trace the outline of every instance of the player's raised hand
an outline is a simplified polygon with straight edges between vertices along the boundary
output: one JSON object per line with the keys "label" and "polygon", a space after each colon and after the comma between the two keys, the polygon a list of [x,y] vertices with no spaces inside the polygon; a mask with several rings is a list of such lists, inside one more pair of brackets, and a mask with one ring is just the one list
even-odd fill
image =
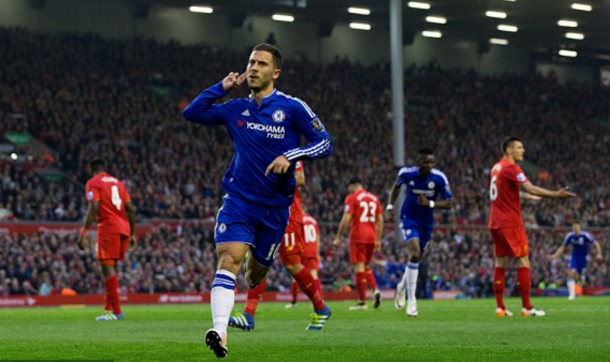
{"label": "player's raised hand", "polygon": [[224,91],[230,91],[235,88],[239,87],[246,79],[246,73],[239,74],[238,72],[231,72],[223,79],[222,83]]}
{"label": "player's raised hand", "polygon": [[137,244],[137,239],[135,235],[131,235],[129,239],[128,247],[130,251],[132,251],[136,248]]}
{"label": "player's raised hand", "polygon": [[556,197],[559,198],[567,198],[574,197],[577,195],[574,193],[569,191],[569,187],[566,186],[556,191]]}
{"label": "player's raised hand", "polygon": [[283,174],[287,173],[291,165],[290,161],[283,155],[280,155],[268,166],[265,172],[265,176],[269,175],[270,171],[276,174]]}

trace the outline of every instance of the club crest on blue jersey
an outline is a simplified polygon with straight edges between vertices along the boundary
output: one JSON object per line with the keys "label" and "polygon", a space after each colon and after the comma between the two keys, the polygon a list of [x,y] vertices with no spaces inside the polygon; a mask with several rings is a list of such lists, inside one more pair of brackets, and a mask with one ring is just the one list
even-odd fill
{"label": "club crest on blue jersey", "polygon": [[428,183],[428,188],[430,189],[434,189],[435,185],[436,184],[432,181]]}
{"label": "club crest on blue jersey", "polygon": [[286,115],[284,111],[282,110],[277,110],[273,112],[272,117],[273,121],[277,123],[280,123],[284,121],[286,117]]}
{"label": "club crest on blue jersey", "polygon": [[227,227],[225,223],[221,223],[218,227],[218,232],[220,233],[224,233],[227,229]]}

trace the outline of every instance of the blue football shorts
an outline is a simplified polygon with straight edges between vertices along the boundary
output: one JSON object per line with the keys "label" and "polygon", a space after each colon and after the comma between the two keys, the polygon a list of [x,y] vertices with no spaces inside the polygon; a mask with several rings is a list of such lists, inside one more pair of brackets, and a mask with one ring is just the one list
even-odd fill
{"label": "blue football shorts", "polygon": [[431,238],[432,228],[424,226],[414,221],[406,219],[403,219],[401,223],[402,230],[403,234],[403,241],[406,242],[416,238],[419,239],[420,246],[420,250],[424,250]]}
{"label": "blue football shorts", "polygon": [[217,245],[229,242],[238,242],[247,244],[251,246],[251,254],[257,262],[266,267],[270,267],[278,253],[279,247],[288,223],[289,213],[289,207],[281,208],[267,206],[237,197],[233,195],[224,195],[223,200],[223,205],[218,213],[215,228],[215,241]]}
{"label": "blue football shorts", "polygon": [[574,256],[572,256],[570,261],[569,268],[572,269],[576,270],[581,276],[582,274],[584,269],[586,268],[587,264],[587,260],[586,256],[582,257]]}

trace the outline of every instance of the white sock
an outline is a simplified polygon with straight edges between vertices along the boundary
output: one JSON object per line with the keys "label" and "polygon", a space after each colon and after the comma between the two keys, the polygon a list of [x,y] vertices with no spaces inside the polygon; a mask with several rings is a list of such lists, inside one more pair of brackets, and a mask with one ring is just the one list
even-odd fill
{"label": "white sock", "polygon": [[402,277],[401,278],[400,282],[398,283],[398,287],[406,290],[406,279],[407,269],[405,266],[405,270]]}
{"label": "white sock", "polygon": [[569,294],[569,297],[575,297],[575,280],[571,278],[568,278],[567,283],[568,290]]}
{"label": "white sock", "polygon": [[407,266],[405,270],[407,290],[408,303],[416,303],[416,289],[419,269],[418,271],[419,264],[417,263],[408,262]]}
{"label": "white sock", "polygon": [[236,276],[231,272],[224,270],[217,270],[212,286],[211,293],[211,306],[214,329],[221,333],[227,333],[228,322],[235,302],[235,284]]}

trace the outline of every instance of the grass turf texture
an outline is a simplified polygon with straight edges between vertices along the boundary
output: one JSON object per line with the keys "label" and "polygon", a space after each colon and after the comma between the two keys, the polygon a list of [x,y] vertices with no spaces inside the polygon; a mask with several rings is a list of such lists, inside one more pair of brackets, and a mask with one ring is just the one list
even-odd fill
{"label": "grass turf texture", "polygon": [[[490,300],[419,301],[419,318],[407,318],[404,311],[395,311],[392,301],[383,301],[380,310],[347,311],[353,303],[343,302],[330,303],[334,315],[322,331],[304,331],[309,319],[310,305],[302,302],[295,309],[285,309],[282,303],[261,303],[256,318],[256,329],[252,332],[229,329],[229,361],[350,361],[571,361],[608,361],[610,357],[610,297],[582,297],[570,302],[563,298],[534,299],[534,304],[547,312],[547,316],[526,318],[518,316],[520,300],[507,299],[507,307],[516,314],[511,318],[494,317],[495,302]],[[204,333],[211,326],[210,305],[127,306],[123,308],[126,320],[114,322],[95,322],[93,318],[100,314],[101,308],[62,308],[0,309],[0,360],[103,360],[126,361],[214,361],[216,356],[204,346]],[[243,305],[237,304],[235,310],[242,311]]]}

